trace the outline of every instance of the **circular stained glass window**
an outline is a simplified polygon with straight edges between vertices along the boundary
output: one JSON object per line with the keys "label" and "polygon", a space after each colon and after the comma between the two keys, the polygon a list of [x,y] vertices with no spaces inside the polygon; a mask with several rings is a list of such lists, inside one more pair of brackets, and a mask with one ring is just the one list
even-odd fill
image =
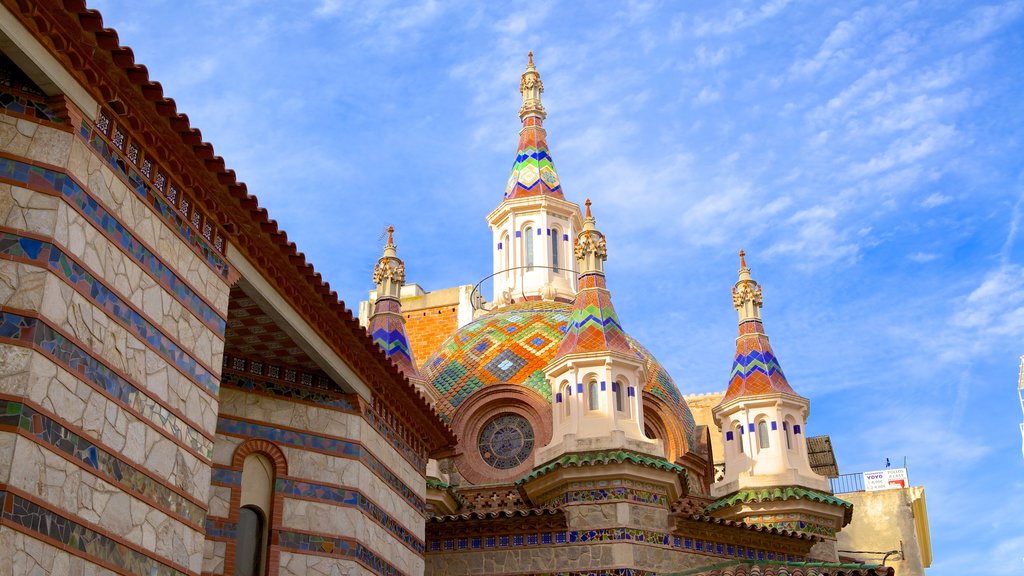
{"label": "circular stained glass window", "polygon": [[480,454],[484,461],[491,466],[498,469],[512,469],[525,462],[533,450],[534,442],[534,431],[527,419],[516,414],[503,414],[489,421],[482,429],[478,440]]}

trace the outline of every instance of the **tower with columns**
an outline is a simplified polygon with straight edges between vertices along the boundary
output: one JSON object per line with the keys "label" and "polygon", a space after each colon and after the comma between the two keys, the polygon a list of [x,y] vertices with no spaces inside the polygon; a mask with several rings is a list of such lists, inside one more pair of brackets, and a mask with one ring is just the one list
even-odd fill
{"label": "tower with columns", "polygon": [[521,76],[520,89],[522,104],[519,114],[522,125],[517,153],[502,201],[487,217],[493,238],[494,301],[500,304],[536,299],[571,301],[575,294],[577,281],[576,264],[570,252],[571,240],[575,238],[581,226],[579,205],[566,200],[547,145],[547,135],[542,123],[547,114],[540,100],[544,85],[534,65],[531,51],[527,69]]}
{"label": "tower with columns", "polygon": [[597,229],[588,198],[583,226],[574,243],[574,255],[579,269],[578,288],[564,338],[553,360],[545,371],[553,392],[552,411],[553,431],[551,443],[538,451],[538,461],[545,461],[567,452],[614,449],[628,449],[647,454],[659,455],[663,453],[663,443],[647,438],[643,430],[643,404],[637,396],[638,384],[646,381],[645,364],[631,349],[611,301],[611,295],[606,286],[603,264],[607,257],[606,237]]}
{"label": "tower with columns", "polygon": [[831,539],[852,518],[852,505],[832,496],[828,479],[811,470],[805,437],[805,429],[810,407],[809,401],[795,392],[786,378],[764,330],[760,313],[763,303],[762,288],[753,278],[741,250],[738,279],[732,290],[733,304],[738,313],[739,333],[729,386],[722,401],[711,411],[724,437],[725,451],[725,476],[711,487],[712,497],[720,498],[705,510],[723,518],[811,534]]}

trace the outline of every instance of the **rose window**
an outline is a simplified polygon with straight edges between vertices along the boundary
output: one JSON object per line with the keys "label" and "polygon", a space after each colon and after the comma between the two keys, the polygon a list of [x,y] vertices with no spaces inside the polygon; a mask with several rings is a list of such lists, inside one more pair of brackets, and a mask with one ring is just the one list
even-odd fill
{"label": "rose window", "polygon": [[514,468],[525,462],[532,452],[534,444],[534,431],[528,420],[518,414],[503,414],[489,421],[483,428],[479,436],[479,450],[481,456],[486,463],[495,468],[504,470]]}

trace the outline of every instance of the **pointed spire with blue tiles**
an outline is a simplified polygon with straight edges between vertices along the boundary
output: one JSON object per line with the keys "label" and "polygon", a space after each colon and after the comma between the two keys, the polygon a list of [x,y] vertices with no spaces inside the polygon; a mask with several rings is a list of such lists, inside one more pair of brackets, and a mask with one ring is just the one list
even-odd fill
{"label": "pointed spire with blue tiles", "polygon": [[376,287],[376,298],[373,311],[369,319],[367,329],[372,338],[386,353],[409,379],[415,381],[419,376],[405,330],[404,318],[401,313],[400,291],[405,279],[405,270],[403,261],[397,257],[397,251],[393,239],[394,228],[389,225],[387,242],[382,256],[375,267],[373,277]]}
{"label": "pointed spire with blue tiles", "polygon": [[725,403],[739,397],[781,393],[797,396],[784,375],[764,330],[760,314],[763,303],[761,286],[753,279],[745,261],[745,252],[740,251],[740,267],[737,281],[732,290],[733,304],[739,315],[739,335],[729,385],[721,403]]}
{"label": "pointed spire with blue tiles", "polygon": [[603,264],[607,257],[607,248],[604,235],[596,229],[596,222],[591,212],[591,203],[589,199],[585,202],[586,210],[583,228],[574,242],[574,252],[579,268],[578,289],[565,335],[555,359],[571,354],[611,351],[628,354],[633,353],[612,305],[610,293],[606,287]]}
{"label": "pointed spire with blue tiles", "polygon": [[543,83],[533,61],[533,53],[530,52],[526,71],[522,75],[519,89],[522,96],[522,104],[519,113],[523,126],[521,131],[518,150],[506,188],[504,197],[508,199],[539,195],[553,196],[563,198],[561,187],[546,141],[546,132],[542,124],[547,115],[541,100],[541,95],[544,90]]}

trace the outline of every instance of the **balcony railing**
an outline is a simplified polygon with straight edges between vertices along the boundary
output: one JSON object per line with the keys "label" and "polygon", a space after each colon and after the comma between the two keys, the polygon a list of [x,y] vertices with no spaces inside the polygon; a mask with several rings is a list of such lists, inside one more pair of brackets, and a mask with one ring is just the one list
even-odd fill
{"label": "balcony railing", "polygon": [[855,473],[851,474],[844,474],[834,478],[830,478],[831,489],[834,494],[838,494],[864,491],[864,475],[861,473]]}

